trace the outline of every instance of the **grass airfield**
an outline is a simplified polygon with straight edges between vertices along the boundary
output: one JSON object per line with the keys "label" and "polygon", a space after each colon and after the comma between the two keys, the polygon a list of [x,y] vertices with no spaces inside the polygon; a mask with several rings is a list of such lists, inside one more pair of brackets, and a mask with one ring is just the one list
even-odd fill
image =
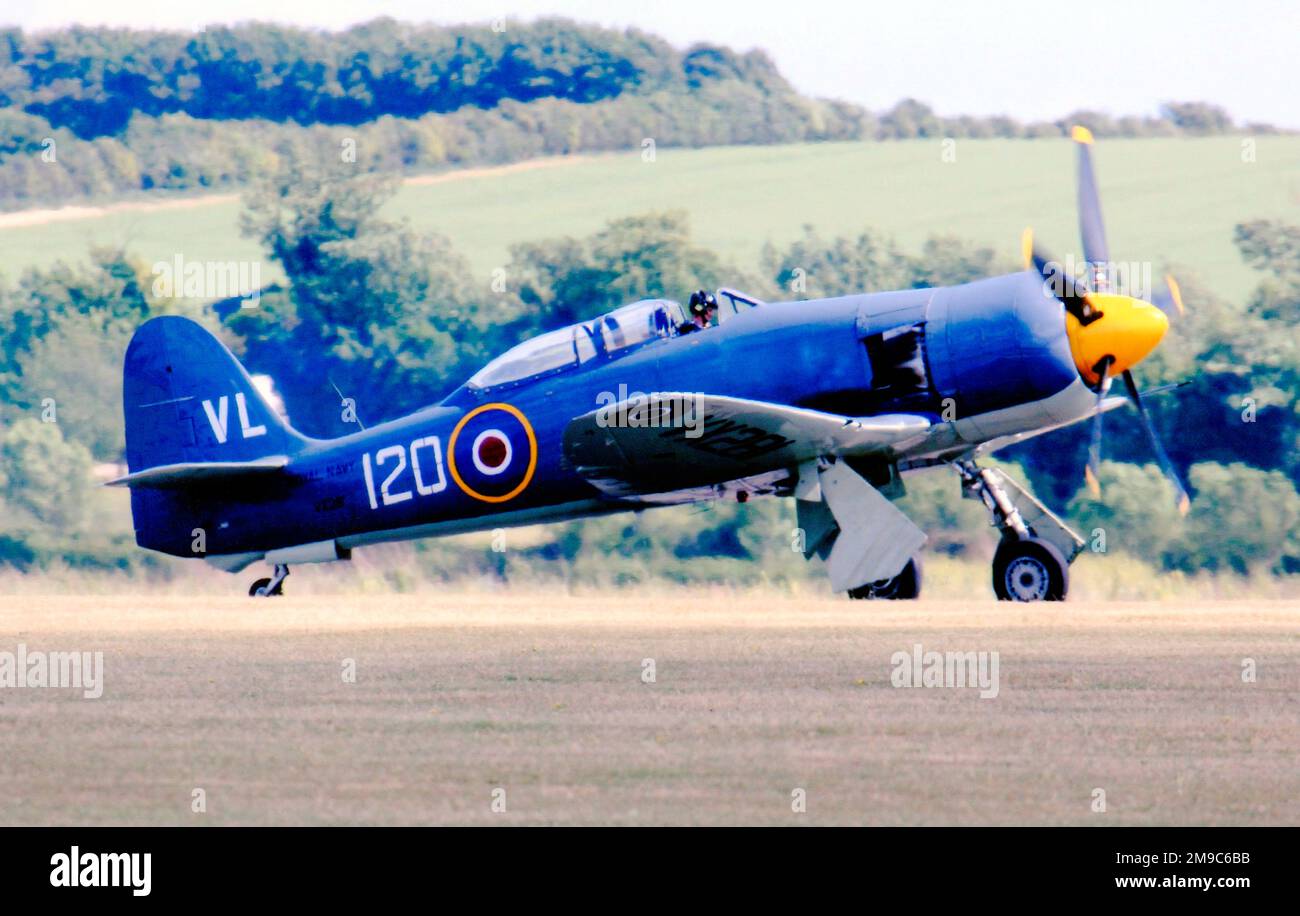
{"label": "grass airfield", "polygon": [[[192,595],[0,596],[0,651],[103,651],[104,697],[86,701],[76,689],[0,689],[0,824],[1056,824],[1107,825],[1300,823],[1300,605],[1293,601],[1083,602],[1025,607],[986,601],[933,600],[898,605],[717,589],[566,594],[558,590],[370,595],[299,595],[258,602],[223,591]],[[892,687],[891,656],[920,642],[927,650],[999,652],[1000,690],[996,699],[980,699],[976,689]],[[1254,659],[1258,681],[1242,683],[1242,659]],[[190,810],[194,789],[206,792],[206,813]],[[806,792],[806,813],[791,811],[794,790]],[[1097,788],[1106,791],[1106,812],[1092,811]],[[645,659],[654,659],[654,683],[643,682]],[[355,660],[355,684],[343,679],[348,659]]]}

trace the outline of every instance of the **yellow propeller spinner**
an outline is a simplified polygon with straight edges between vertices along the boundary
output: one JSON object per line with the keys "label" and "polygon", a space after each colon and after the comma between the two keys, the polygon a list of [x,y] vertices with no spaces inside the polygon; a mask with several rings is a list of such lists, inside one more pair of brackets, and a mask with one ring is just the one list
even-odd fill
{"label": "yellow propeller spinner", "polygon": [[[1073,358],[1080,374],[1089,384],[1096,385],[1101,381],[1098,368],[1105,357],[1110,357],[1107,376],[1117,375],[1137,364],[1154,350],[1169,328],[1168,318],[1162,310],[1153,304],[1134,297],[1113,293],[1087,292],[1084,297],[1094,318],[1085,325],[1069,312],[1065,316],[1067,333]],[[1022,252],[1026,269],[1033,269],[1033,231],[1027,228],[1022,236]],[[1180,308],[1181,304],[1177,289],[1170,277],[1170,287]]]}

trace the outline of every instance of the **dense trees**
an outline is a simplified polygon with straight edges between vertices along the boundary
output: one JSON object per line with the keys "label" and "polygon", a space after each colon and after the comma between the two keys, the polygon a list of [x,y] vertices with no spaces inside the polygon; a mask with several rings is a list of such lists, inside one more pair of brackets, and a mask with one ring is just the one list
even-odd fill
{"label": "dense trees", "polygon": [[526,102],[547,96],[585,102],[614,97],[630,88],[655,89],[687,80],[682,54],[662,40],[631,30],[624,32],[589,27],[562,20],[457,27],[417,26],[380,19],[333,34],[268,24],[213,26],[191,33],[76,27],[31,35],[12,29],[0,34],[0,104],[23,109],[85,138],[122,133],[134,113],[151,116],[182,112],[201,119],[239,120],[252,118],[303,123],[358,123],[386,115],[412,117],[469,106],[489,108],[508,98]]}
{"label": "dense trees", "polygon": [[919,256],[906,255],[893,240],[867,231],[855,238],[822,239],[811,226],[804,226],[804,236],[782,251],[766,244],[761,257],[765,272],[782,298],[813,298],[869,292],[962,283],[1012,270],[1012,265],[997,264],[992,248],[972,246],[962,240],[947,236],[934,236],[925,242]]}
{"label": "dense trees", "polygon": [[5,505],[28,516],[28,520],[56,530],[74,528],[84,517],[84,500],[81,490],[89,474],[91,459],[89,451],[81,443],[65,441],[57,424],[43,422],[34,418],[22,418],[7,428],[0,446],[0,463],[5,469],[0,491]]}
{"label": "dense trees", "polygon": [[714,288],[736,277],[735,269],[727,269],[713,252],[693,245],[685,213],[668,212],[618,219],[585,240],[558,239],[515,246],[506,274],[514,281],[515,296],[521,306],[519,317],[507,334],[518,337],[583,320],[640,298],[681,297],[696,288]]}
{"label": "dense trees", "polygon": [[1086,534],[1098,529],[1105,530],[1107,551],[1118,551],[1146,559],[1166,569],[1244,573],[1249,571],[1296,572],[1300,555],[1300,495],[1286,475],[1241,464],[1195,463],[1189,469],[1189,483],[1197,495],[1187,518],[1180,518],[1169,496],[1169,489],[1155,464],[1142,465],[1103,461],[1100,477],[1103,496],[1095,497],[1081,489],[1069,503],[1069,514]]}
{"label": "dense trees", "polygon": [[0,424],[35,416],[53,422],[101,460],[116,460],[122,449],[120,409],[121,388],[120,365],[125,346],[135,327],[157,308],[148,298],[147,283],[137,266],[129,263],[121,252],[94,251],[89,266],[59,264],[49,270],[28,272],[14,287],[0,287]]}

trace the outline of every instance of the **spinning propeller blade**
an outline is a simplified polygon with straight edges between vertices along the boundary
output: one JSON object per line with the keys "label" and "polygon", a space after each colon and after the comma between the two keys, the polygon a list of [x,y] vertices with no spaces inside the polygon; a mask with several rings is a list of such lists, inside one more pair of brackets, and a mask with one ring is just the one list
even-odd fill
{"label": "spinning propeller blade", "polygon": [[1168,318],[1172,320],[1176,317],[1181,317],[1185,314],[1185,310],[1180,288],[1174,277],[1168,273],[1164,278],[1165,290],[1156,290],[1151,301],[1164,312]]}
{"label": "spinning propeller blade", "polygon": [[1171,463],[1146,410],[1131,372],[1124,370],[1123,377],[1129,396],[1138,410],[1146,433],[1162,473],[1171,483],[1175,490],[1177,507],[1180,515],[1186,515],[1190,506],[1190,499],[1183,485]]}
{"label": "spinning propeller blade", "polygon": [[1100,407],[1110,391],[1111,379],[1108,373],[1112,360],[1105,356],[1098,366],[1100,381],[1097,390],[1097,411],[1094,416],[1090,441],[1088,461],[1085,467],[1085,481],[1090,492],[1095,497],[1099,497],[1101,491],[1099,478],[1104,414]]}
{"label": "spinning propeller blade", "polygon": [[1099,195],[1091,155],[1093,136],[1087,128],[1075,125],[1070,133],[1078,149],[1078,168],[1077,199],[1079,222],[1084,256],[1092,273],[1091,284],[1094,289],[1103,290],[1106,278],[1105,269],[1110,260],[1102,216]]}
{"label": "spinning propeller blade", "polygon": [[1037,270],[1052,293],[1062,304],[1067,312],[1071,315],[1082,325],[1087,325],[1100,316],[1090,299],[1087,287],[1063,269],[1062,265],[1033,245],[1031,231],[1027,229],[1024,236],[1028,239],[1028,261]]}

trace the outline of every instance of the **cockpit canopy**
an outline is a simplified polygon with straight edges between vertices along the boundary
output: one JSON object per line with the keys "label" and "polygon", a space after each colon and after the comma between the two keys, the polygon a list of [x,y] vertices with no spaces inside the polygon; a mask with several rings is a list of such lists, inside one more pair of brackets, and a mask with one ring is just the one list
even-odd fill
{"label": "cockpit canopy", "polygon": [[663,299],[647,299],[629,304],[590,321],[553,331],[525,341],[489,363],[468,381],[470,388],[481,389],[516,383],[569,369],[599,357],[616,358],[650,341],[676,335],[678,327],[686,321],[683,307],[675,301]]}

